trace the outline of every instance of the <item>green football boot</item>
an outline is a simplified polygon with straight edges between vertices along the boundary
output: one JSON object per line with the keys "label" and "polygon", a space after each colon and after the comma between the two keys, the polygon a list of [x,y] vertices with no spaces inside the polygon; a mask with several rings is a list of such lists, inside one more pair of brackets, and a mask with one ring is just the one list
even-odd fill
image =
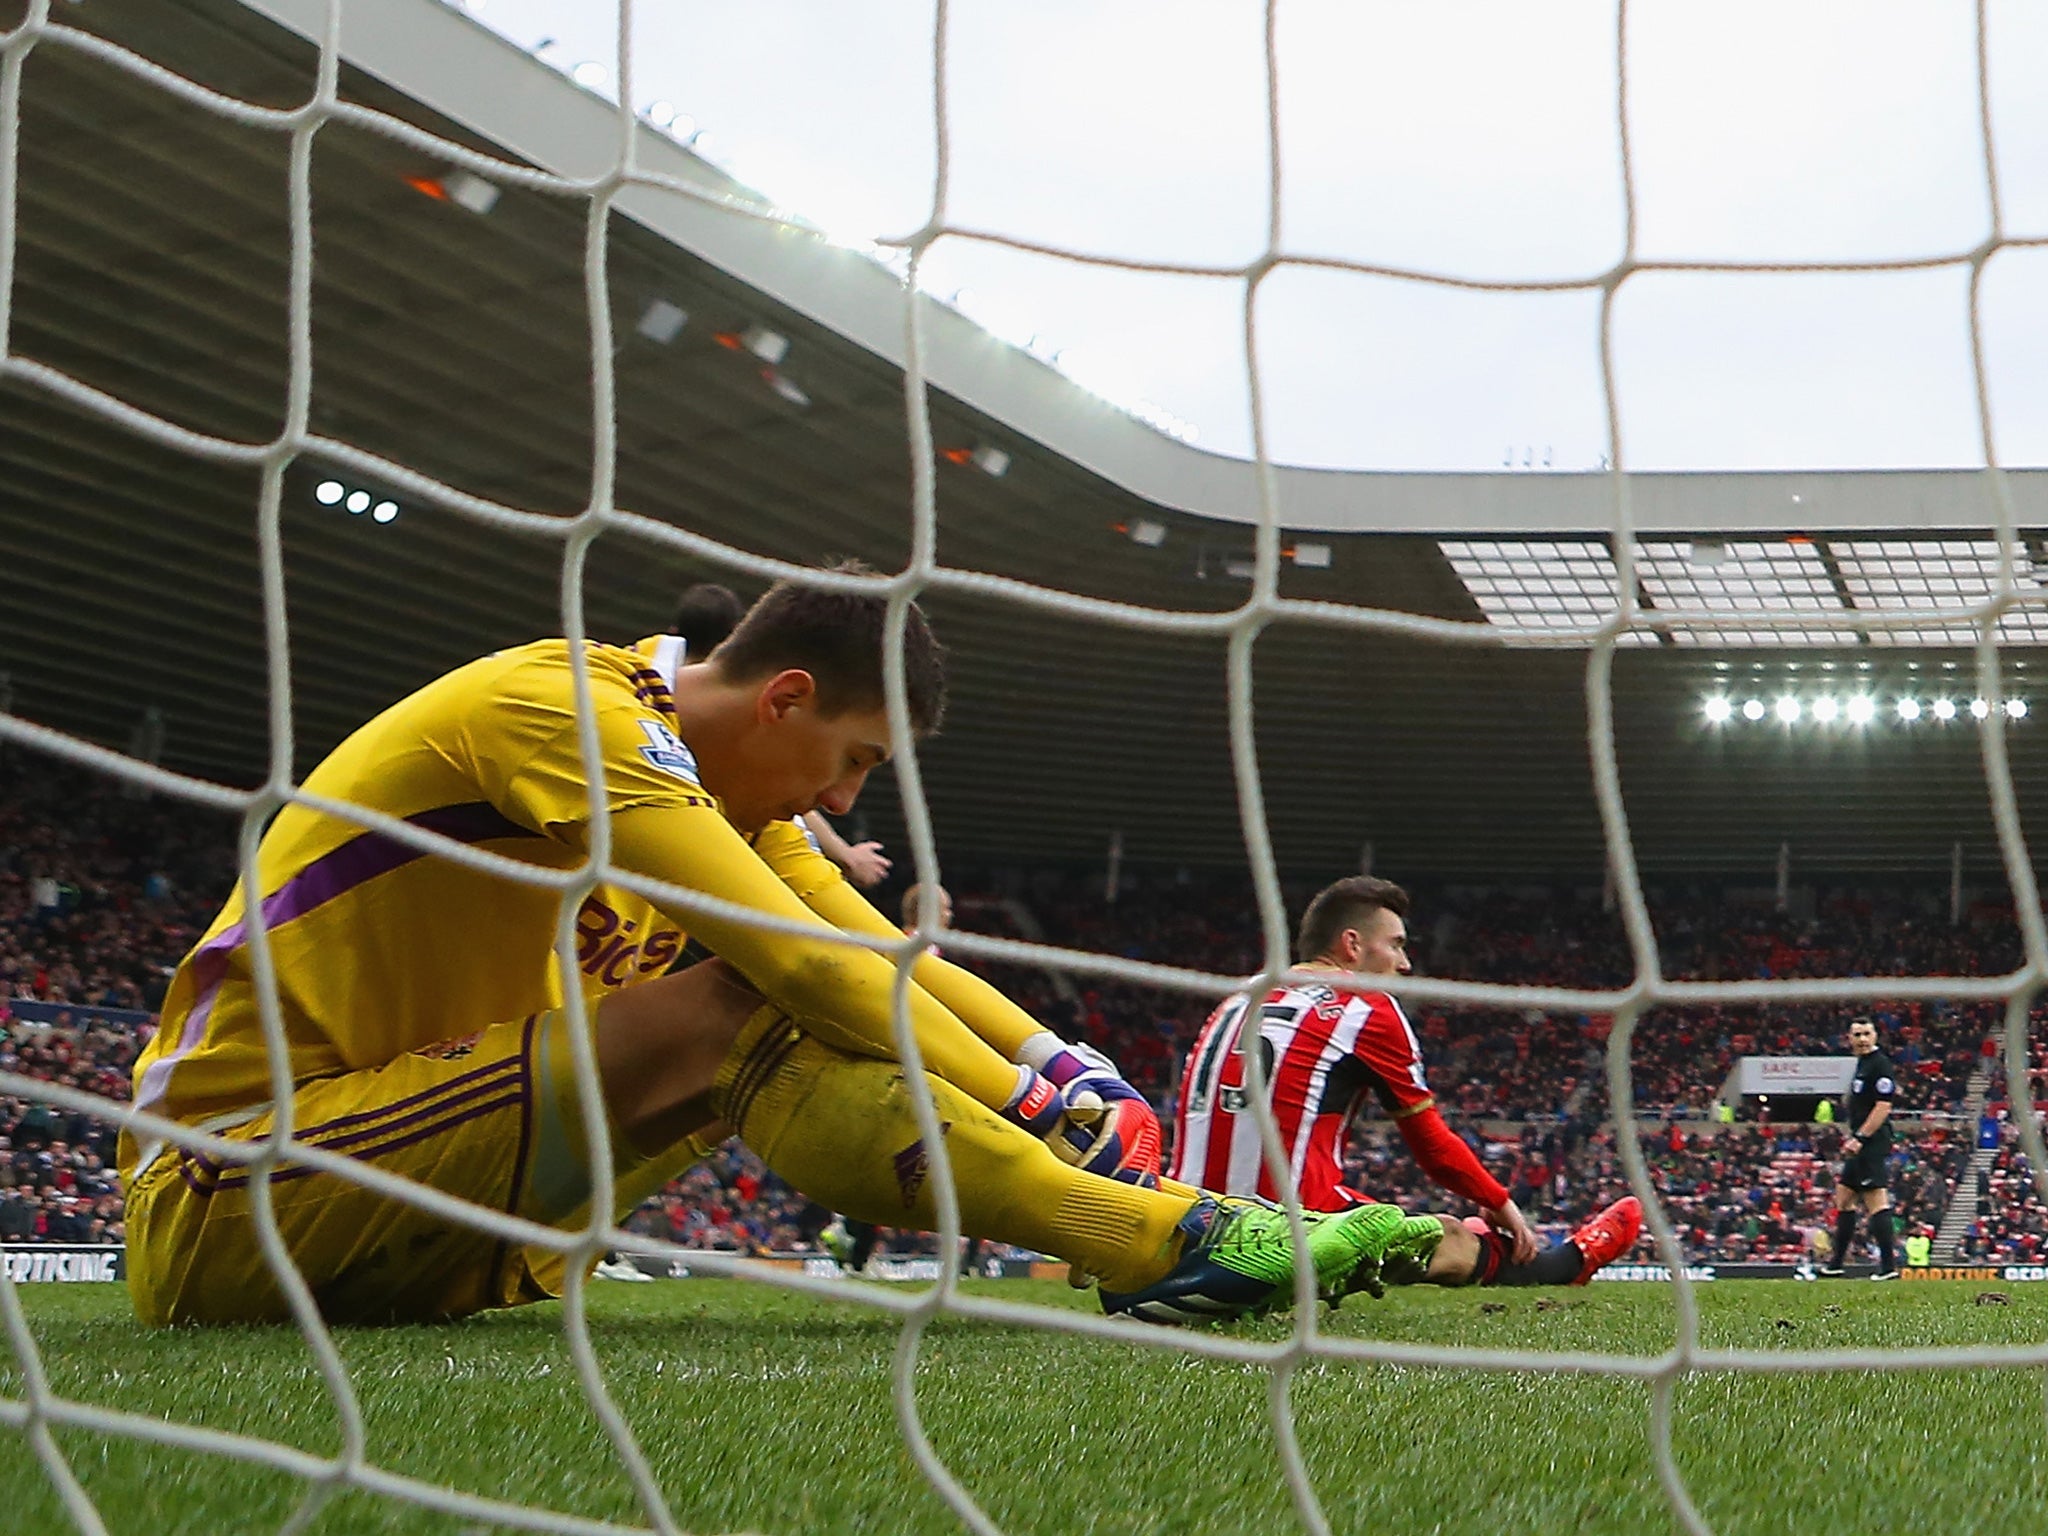
{"label": "green football boot", "polygon": [[[1263,1200],[1204,1195],[1178,1224],[1185,1240],[1180,1260],[1164,1278],[1145,1289],[1127,1293],[1101,1292],[1104,1311],[1157,1323],[1179,1324],[1220,1321],[1284,1310],[1294,1303],[1295,1246],[1284,1210]],[[1340,1213],[1304,1213],[1308,1253],[1315,1270],[1315,1293],[1333,1304],[1360,1288],[1378,1294],[1380,1269],[1391,1249],[1406,1258],[1421,1242],[1420,1218],[1406,1218],[1395,1206],[1365,1205]],[[1441,1227],[1429,1218],[1429,1226],[1441,1237]]]}

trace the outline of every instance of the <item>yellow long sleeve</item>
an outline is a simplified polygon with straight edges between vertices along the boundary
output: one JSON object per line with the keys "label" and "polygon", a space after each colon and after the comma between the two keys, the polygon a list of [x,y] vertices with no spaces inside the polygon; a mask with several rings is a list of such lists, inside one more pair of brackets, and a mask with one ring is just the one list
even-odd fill
{"label": "yellow long sleeve", "polygon": [[[668,913],[707,947],[738,969],[761,994],[829,1043],[866,1056],[895,1059],[891,1006],[894,971],[889,959],[870,950],[758,928],[742,921],[678,910]],[[828,932],[825,920],[813,912],[716,810],[707,804],[701,808],[650,808],[619,811],[612,818],[614,860],[623,867],[754,911]],[[920,986],[911,987],[909,999],[913,1026],[926,1069],[990,1108],[1001,1108],[1016,1090],[1018,1068]]]}
{"label": "yellow long sleeve", "polygon": [[[755,840],[755,848],[771,868],[813,912],[844,931],[882,937],[901,937],[901,932],[845,879],[839,867],[812,846],[794,823],[774,825]],[[1014,1062],[1024,1041],[1045,1028],[990,983],[928,951],[919,957],[913,972],[914,982],[995,1050]]]}

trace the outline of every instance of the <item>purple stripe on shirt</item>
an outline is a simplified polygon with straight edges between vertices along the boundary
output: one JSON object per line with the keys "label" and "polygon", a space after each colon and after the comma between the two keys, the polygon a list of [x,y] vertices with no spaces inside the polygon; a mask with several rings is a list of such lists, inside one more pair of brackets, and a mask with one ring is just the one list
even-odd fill
{"label": "purple stripe on shirt", "polygon": [[[364,831],[304,867],[261,903],[266,930],[275,930],[376,877],[389,873],[424,856],[424,851],[376,831]],[[200,1043],[231,954],[247,939],[246,921],[235,923],[199,947],[189,959],[198,990],[175,1049],[146,1068],[134,1100],[138,1108],[151,1108],[163,1095],[172,1069]],[[514,823],[488,803],[474,802],[432,808],[404,818],[407,824],[470,844],[505,838],[529,838],[541,835]]]}

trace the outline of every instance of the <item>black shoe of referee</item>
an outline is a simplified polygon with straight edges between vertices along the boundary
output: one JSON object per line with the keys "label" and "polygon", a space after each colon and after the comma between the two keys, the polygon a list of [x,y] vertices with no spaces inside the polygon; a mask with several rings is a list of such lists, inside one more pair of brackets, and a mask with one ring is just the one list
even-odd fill
{"label": "black shoe of referee", "polygon": [[1823,1264],[1817,1271],[1820,1276],[1826,1278],[1840,1278],[1844,1276],[1845,1272],[1844,1268],[1838,1264]]}
{"label": "black shoe of referee", "polygon": [[1895,1281],[1901,1279],[1900,1270],[1896,1268],[1875,1272],[1869,1278],[1873,1281]]}

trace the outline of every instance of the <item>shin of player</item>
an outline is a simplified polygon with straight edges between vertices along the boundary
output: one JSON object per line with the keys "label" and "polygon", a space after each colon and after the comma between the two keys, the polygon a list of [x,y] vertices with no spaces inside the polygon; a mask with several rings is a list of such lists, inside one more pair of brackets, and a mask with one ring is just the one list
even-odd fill
{"label": "shin of player", "polygon": [[1451,1287],[1474,1286],[1584,1285],[1603,1267],[1632,1248],[1641,1230],[1641,1203],[1631,1195],[1618,1200],[1572,1232],[1567,1239],[1544,1248],[1526,1261],[1517,1259],[1511,1241],[1476,1217],[1462,1221],[1438,1216],[1444,1232],[1421,1272],[1389,1268],[1384,1277],[1391,1284],[1422,1283]]}

